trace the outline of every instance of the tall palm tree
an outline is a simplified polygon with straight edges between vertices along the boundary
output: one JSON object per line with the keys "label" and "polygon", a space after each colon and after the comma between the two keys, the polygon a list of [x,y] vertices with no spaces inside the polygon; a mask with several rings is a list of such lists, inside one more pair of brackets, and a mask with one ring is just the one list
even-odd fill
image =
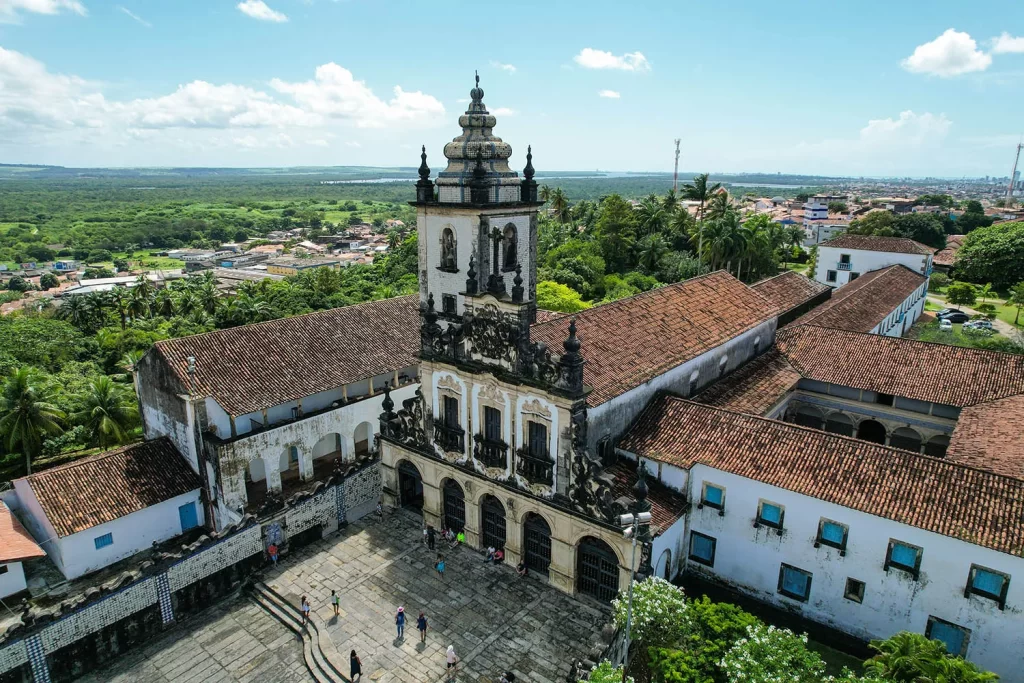
{"label": "tall palm tree", "polygon": [[137,276],[133,290],[134,291],[138,291],[141,296],[148,299],[150,297],[154,294],[155,287],[152,281],[144,274]]}
{"label": "tall palm tree", "polygon": [[128,316],[128,309],[130,293],[124,287],[116,287],[108,293],[107,300],[112,308],[116,311],[119,317],[121,329],[125,330]]}
{"label": "tall palm tree", "polygon": [[637,211],[637,221],[641,235],[651,235],[659,233],[663,230],[668,219],[668,215],[662,203],[655,194],[651,194],[641,200],[640,204]]}
{"label": "tall palm tree", "polygon": [[130,292],[128,304],[128,312],[133,319],[139,319],[147,317],[150,313],[151,307],[150,296],[143,290],[138,287],[134,287]]}
{"label": "tall palm tree", "polygon": [[538,196],[542,202],[548,202],[550,199],[552,193],[552,189],[546,185],[541,185],[538,192]]}
{"label": "tall palm tree", "polygon": [[716,183],[710,186],[708,184],[709,176],[708,172],[694,177],[694,183],[683,185],[683,196],[688,199],[699,202],[698,217],[699,224],[698,241],[698,254],[703,253],[703,232],[704,210],[706,202],[713,193],[721,187],[720,183]]}
{"label": "tall palm tree", "polygon": [[272,308],[266,301],[248,296],[241,296],[236,299],[237,303],[237,310],[240,318],[244,324],[267,321],[272,317]]}
{"label": "tall palm tree", "polygon": [[91,324],[93,320],[93,310],[89,298],[82,295],[73,295],[63,300],[58,312],[58,317],[62,318],[81,330],[86,330]]}
{"label": "tall palm tree", "polygon": [[568,199],[563,190],[559,187],[554,189],[550,195],[551,208],[555,217],[559,222],[564,224],[569,219],[569,204]]}
{"label": "tall palm tree", "polygon": [[216,311],[219,295],[220,294],[216,287],[216,279],[212,280],[204,280],[198,289],[197,296],[200,304],[207,313],[212,314]]}
{"label": "tall palm tree", "polygon": [[151,308],[157,314],[165,318],[171,318],[175,313],[175,303],[170,290],[165,288],[157,291]]}
{"label": "tall palm tree", "polygon": [[662,205],[665,211],[671,216],[675,214],[680,209],[680,198],[675,189],[673,188],[666,193],[666,195],[662,201]]}
{"label": "tall palm tree", "polygon": [[176,312],[183,316],[188,316],[201,307],[198,298],[194,292],[185,289],[178,297],[175,303]]}
{"label": "tall palm tree", "polygon": [[101,376],[90,385],[84,397],[84,407],[72,416],[73,421],[86,427],[91,434],[92,442],[102,448],[127,442],[129,430],[138,423],[138,409],[134,399],[134,394],[121,385],[114,383],[108,376]]}
{"label": "tall palm tree", "polygon": [[6,449],[11,452],[19,449],[25,454],[26,473],[31,474],[32,459],[40,453],[44,437],[59,435],[63,430],[63,422],[66,416],[52,401],[52,395],[49,389],[43,385],[40,376],[29,367],[22,367],[12,371],[0,391],[0,435],[4,436]]}
{"label": "tall palm tree", "polygon": [[639,249],[638,258],[638,265],[648,274],[654,274],[658,271],[662,261],[669,250],[664,238],[659,234],[652,234],[643,238],[638,244]]}
{"label": "tall palm tree", "polygon": [[729,195],[723,191],[712,196],[707,205],[707,218],[713,220],[723,217],[728,210],[732,207]]}

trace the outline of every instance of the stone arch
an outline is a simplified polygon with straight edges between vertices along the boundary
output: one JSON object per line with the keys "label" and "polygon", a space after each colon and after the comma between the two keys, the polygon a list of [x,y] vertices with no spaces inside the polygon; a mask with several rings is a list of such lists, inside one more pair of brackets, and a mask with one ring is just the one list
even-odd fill
{"label": "stone arch", "polygon": [[922,437],[917,431],[909,427],[899,427],[890,434],[889,445],[894,448],[898,448],[915,452],[920,452],[922,443]]}
{"label": "stone arch", "polygon": [[343,440],[340,433],[332,432],[325,435],[319,439],[313,447],[312,452],[312,457],[314,460],[326,457],[334,459],[343,457]]}
{"label": "stone arch", "polygon": [[514,270],[518,262],[519,257],[518,252],[518,232],[516,226],[510,222],[504,228],[502,234],[502,262],[503,270]]}
{"label": "stone arch", "polygon": [[356,456],[368,455],[373,446],[374,431],[373,426],[369,421],[364,421],[358,425],[354,431],[354,448]]}
{"label": "stone arch", "polygon": [[872,419],[865,419],[858,424],[857,433],[857,438],[863,440],[885,445],[887,434],[885,426],[881,423]]}
{"label": "stone arch", "polygon": [[617,596],[619,588],[620,565],[615,559],[619,556],[610,545],[600,538],[590,535],[584,535],[576,545],[576,575],[575,580],[577,592],[605,601],[609,601]]}
{"label": "stone arch", "polygon": [[464,529],[466,520],[466,501],[464,489],[459,482],[450,477],[444,477],[440,483],[442,514],[442,526],[457,531]]}
{"label": "stone arch", "polygon": [[671,580],[672,576],[672,558],[671,549],[667,548],[660,555],[654,568],[654,576],[657,576],[666,580]]}
{"label": "stone arch", "polygon": [[414,463],[407,459],[403,459],[396,463],[395,469],[398,479],[399,502],[401,506],[421,510],[423,506],[423,481],[421,473]]}
{"label": "stone arch", "polygon": [[571,545],[577,549],[582,541],[589,536],[601,541],[610,547],[615,555],[620,566],[624,567],[628,567],[628,563],[620,549],[615,545],[609,543],[603,538],[595,536],[591,530],[580,530],[573,538]]}
{"label": "stone arch", "polygon": [[796,424],[817,429],[822,429],[824,425],[824,414],[819,408],[810,405],[802,404],[796,408],[793,420]]}
{"label": "stone arch", "polygon": [[925,445],[924,452],[927,455],[941,458],[945,457],[950,440],[949,436],[944,434],[939,434],[930,438]]}
{"label": "stone arch", "polygon": [[253,459],[249,462],[247,471],[250,481],[254,482],[264,480],[266,479],[266,469],[264,460],[258,457]]}
{"label": "stone arch", "polygon": [[289,445],[284,448],[281,453],[278,460],[278,471],[281,472],[292,470],[298,471],[300,460],[301,462],[301,453],[297,445]]}
{"label": "stone arch", "polygon": [[519,505],[515,506],[521,509],[521,512],[518,516],[518,524],[525,524],[528,517],[532,514],[541,517],[551,530],[555,528],[555,521],[549,512],[536,507],[526,507]]}
{"label": "stone arch", "polygon": [[451,224],[446,224],[442,229],[440,233],[440,254],[439,267],[444,270],[453,271],[457,271],[458,267],[457,250],[457,237],[454,228]]}
{"label": "stone arch", "polygon": [[486,492],[479,500],[481,525],[480,526],[482,547],[504,548],[507,541],[506,524],[506,510],[504,505],[496,496]]}
{"label": "stone arch", "polygon": [[848,436],[853,436],[854,432],[854,422],[852,418],[844,413],[839,411],[835,411],[828,414],[825,421],[824,430],[828,432]]}
{"label": "stone arch", "polygon": [[522,519],[523,540],[522,547],[522,553],[523,559],[529,569],[547,575],[551,561],[551,540],[552,536],[551,525],[545,517],[537,512],[530,511],[525,514]]}

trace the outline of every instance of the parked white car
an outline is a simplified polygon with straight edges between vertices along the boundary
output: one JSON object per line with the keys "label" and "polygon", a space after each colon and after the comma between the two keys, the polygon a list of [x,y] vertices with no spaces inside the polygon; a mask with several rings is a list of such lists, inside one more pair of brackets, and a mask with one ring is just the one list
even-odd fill
{"label": "parked white car", "polygon": [[939,322],[939,330],[952,330],[952,322],[942,318]]}

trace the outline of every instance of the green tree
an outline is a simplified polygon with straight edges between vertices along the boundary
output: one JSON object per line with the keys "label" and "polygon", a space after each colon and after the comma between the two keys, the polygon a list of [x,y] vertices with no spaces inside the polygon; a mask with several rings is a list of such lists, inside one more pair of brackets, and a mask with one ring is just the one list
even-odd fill
{"label": "green tree", "polygon": [[943,248],[946,242],[945,229],[941,218],[934,214],[928,213],[912,213],[897,217],[893,223],[893,227],[899,235],[912,239],[937,249]]}
{"label": "green tree", "polygon": [[46,291],[59,286],[59,279],[52,273],[46,272],[40,278],[40,290]]}
{"label": "green tree", "polygon": [[1016,311],[1014,325],[1018,325],[1021,308],[1024,308],[1024,282],[1019,282],[1009,290],[1009,298],[1008,303],[1016,307]]}
{"label": "green tree", "polygon": [[537,286],[537,307],[546,310],[573,313],[589,308],[590,304],[582,300],[578,292],[562,284],[551,281],[540,281]]}
{"label": "green tree", "polygon": [[878,653],[865,663],[867,673],[897,683],[981,683],[998,680],[998,676],[981,670],[959,657],[950,656],[942,642],[928,639],[924,635],[907,632],[900,632],[888,639],[871,641],[870,647]]}
{"label": "green tree", "polygon": [[929,283],[928,290],[934,292],[938,292],[950,284],[950,279],[947,274],[940,272],[933,272],[929,277]]}
{"label": "green tree", "polygon": [[595,225],[595,237],[599,245],[608,270],[612,272],[625,272],[629,266],[629,257],[636,237],[634,212],[631,204],[618,195],[614,194],[607,197],[602,201],[598,218]]}
{"label": "green tree", "polygon": [[659,234],[649,234],[637,243],[638,251],[637,263],[642,268],[645,273],[651,274],[659,272],[662,263],[669,250],[664,238]]}
{"label": "green tree", "polygon": [[819,655],[807,649],[807,635],[797,635],[788,630],[760,624],[747,627],[747,636],[738,640],[722,659],[721,666],[729,683],[758,683],[770,681],[789,681],[795,683],[819,683],[823,677],[825,666]]}
{"label": "green tree", "polygon": [[655,194],[651,194],[641,200],[639,207],[636,211],[638,231],[642,236],[649,236],[662,232],[669,218],[669,214],[665,209],[663,202]]}
{"label": "green tree", "polygon": [[24,292],[29,291],[32,287],[30,283],[21,276],[13,276],[7,283],[7,290],[15,292]]}
{"label": "green tree", "polygon": [[75,423],[85,426],[89,431],[92,443],[103,448],[124,443],[128,440],[128,433],[138,423],[138,412],[133,393],[122,385],[116,384],[106,375],[95,380],[83,398],[83,408],[72,415],[72,419]]}
{"label": "green tree", "polygon": [[957,307],[966,305],[967,306],[974,304],[977,298],[977,291],[974,285],[964,282],[955,282],[947,287],[946,294],[946,298],[949,303]]}
{"label": "green tree", "polygon": [[704,173],[694,177],[693,183],[684,185],[682,189],[682,194],[686,199],[699,202],[698,212],[697,219],[703,221],[705,205],[713,194],[722,186],[719,182],[709,186],[709,173]]}
{"label": "green tree", "polygon": [[1024,222],[1013,222],[979,228],[968,234],[958,252],[955,273],[958,278],[971,282],[992,282],[996,290],[1005,290],[1024,279]]}
{"label": "green tree", "polygon": [[569,218],[569,205],[568,198],[560,187],[554,190],[550,195],[550,199],[551,209],[554,216],[559,223],[566,223]]}
{"label": "green tree", "polygon": [[828,204],[828,212],[831,213],[844,214],[848,212],[848,207],[846,203],[841,201],[830,201]]}
{"label": "green tree", "polygon": [[605,660],[592,669],[587,678],[590,683],[634,683],[634,678],[630,676],[624,676],[622,669],[613,667],[609,661]]}
{"label": "green tree", "polygon": [[[642,581],[634,581],[633,588],[631,619],[631,640],[643,647],[665,647],[677,644],[685,634],[687,626],[687,605],[683,591],[664,579],[655,576]],[[617,627],[624,630],[626,626],[629,603],[626,590],[622,590],[617,598],[612,601],[613,619]]]}
{"label": "green tree", "polygon": [[66,416],[52,401],[52,392],[45,386],[42,375],[31,368],[23,366],[12,371],[5,382],[0,393],[0,436],[4,437],[6,449],[11,453],[19,449],[25,455],[26,474],[31,474],[32,461],[40,452],[45,438],[59,435],[63,430],[63,422]]}

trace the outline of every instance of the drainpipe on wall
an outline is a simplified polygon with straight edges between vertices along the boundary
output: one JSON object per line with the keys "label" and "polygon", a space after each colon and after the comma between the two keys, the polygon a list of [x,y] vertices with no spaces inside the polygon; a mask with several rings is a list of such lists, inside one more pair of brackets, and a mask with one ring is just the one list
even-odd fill
{"label": "drainpipe on wall", "polygon": [[204,520],[206,528],[216,530],[212,496],[211,492],[202,430],[195,402],[196,360],[194,356],[189,356],[187,370],[189,377],[189,403],[191,408],[197,447],[197,465],[202,486],[201,497],[204,509]]}

